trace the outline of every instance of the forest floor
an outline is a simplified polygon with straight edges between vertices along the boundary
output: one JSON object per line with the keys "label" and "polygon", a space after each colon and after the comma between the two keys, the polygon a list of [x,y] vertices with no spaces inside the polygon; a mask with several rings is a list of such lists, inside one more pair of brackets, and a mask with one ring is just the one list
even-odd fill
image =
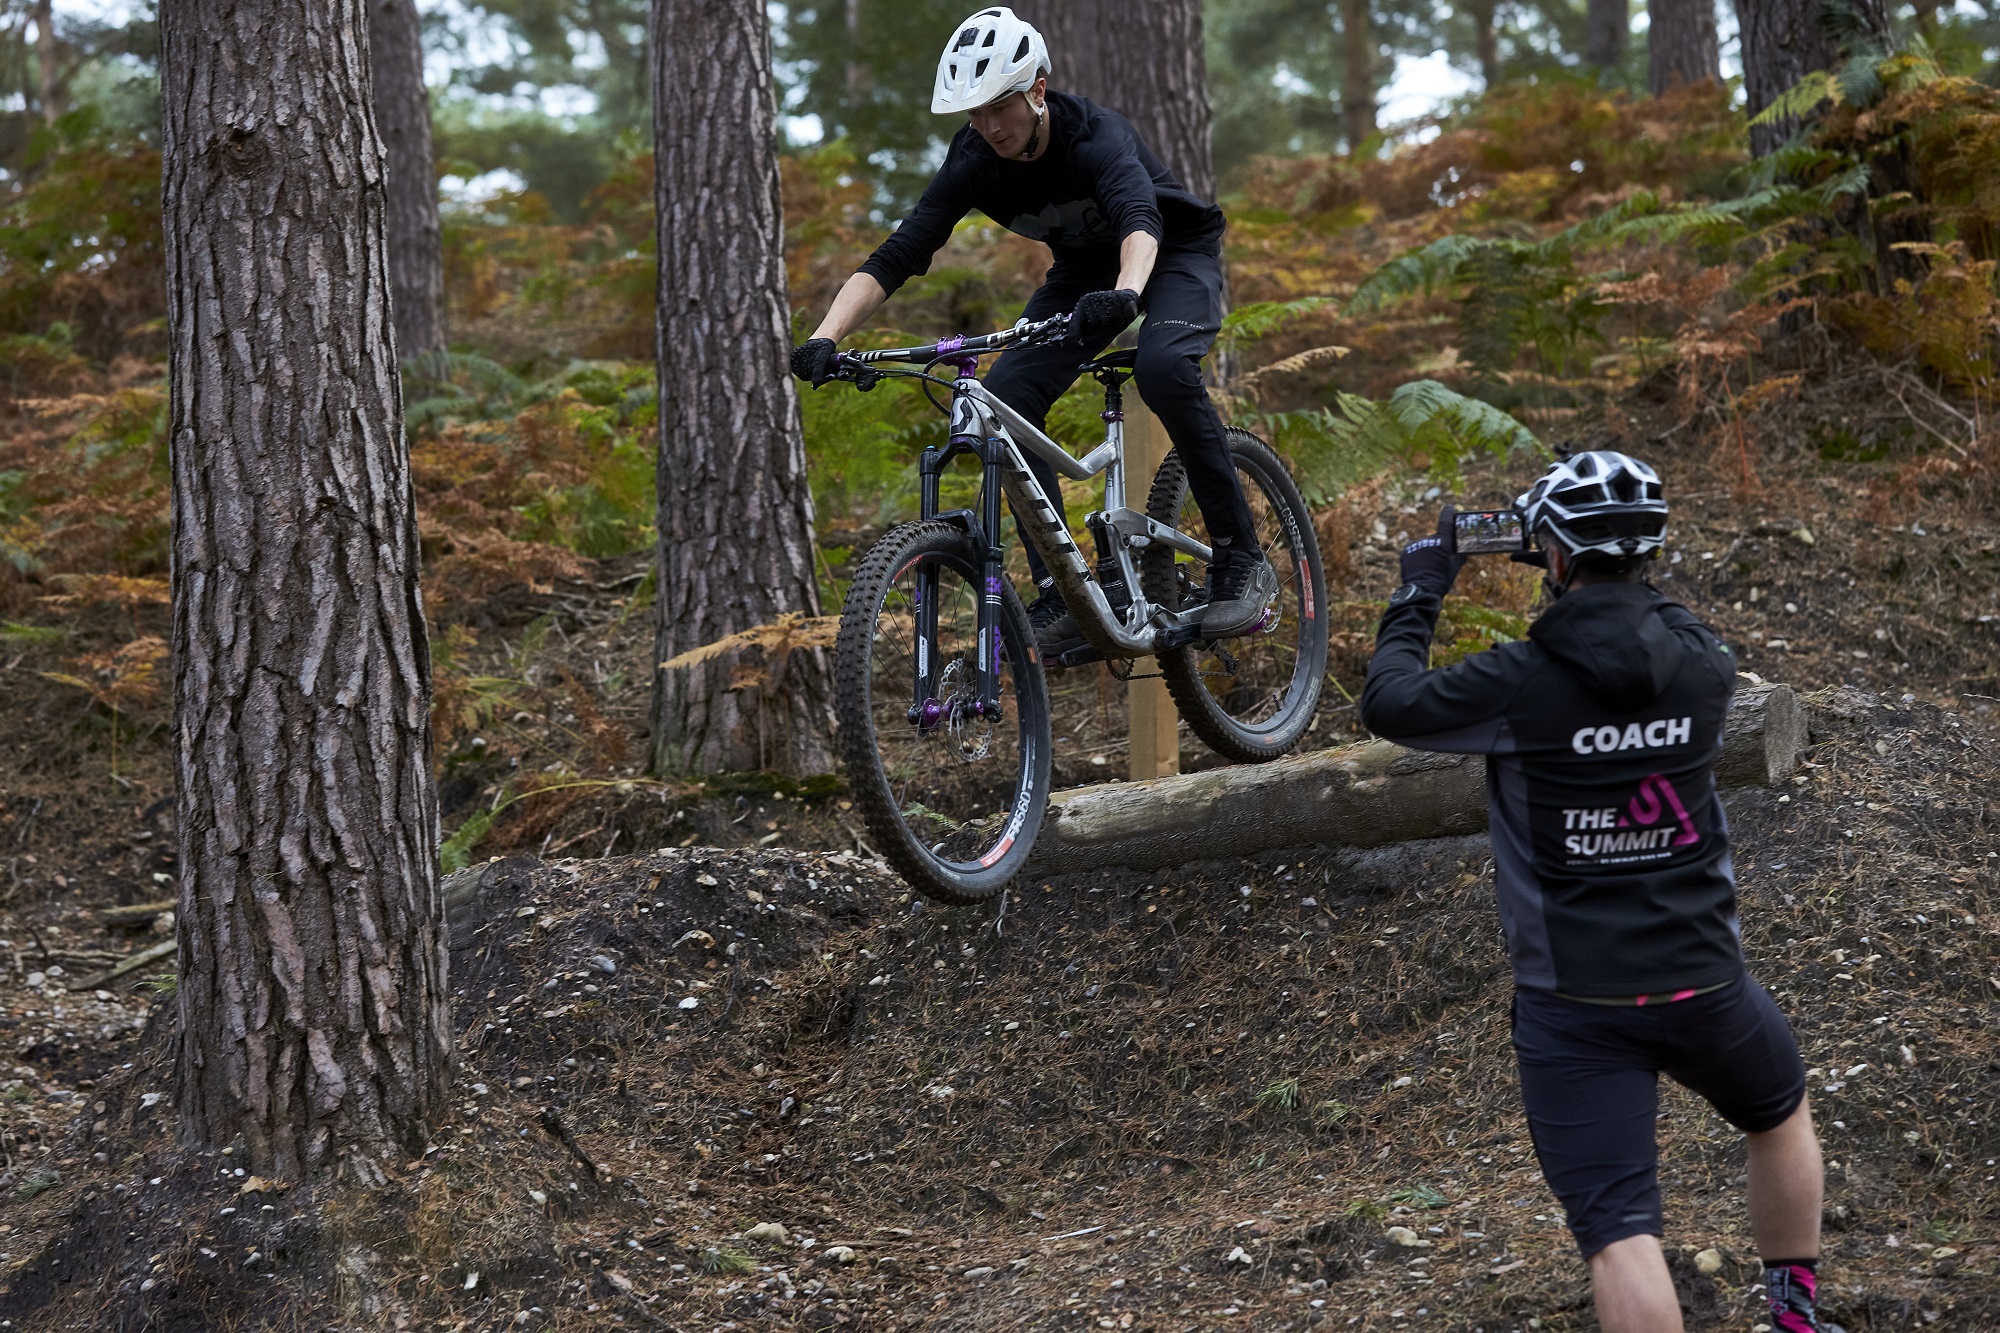
{"label": "forest floor", "polygon": [[[12,1045],[0,1092],[0,1328],[987,1328],[1592,1330],[1584,1277],[1525,1141],[1506,1041],[1507,987],[1483,839],[1031,882],[984,912],[931,909],[876,864],[835,780],[649,783],[640,772],[650,635],[630,559],[549,586],[496,592],[453,646],[439,729],[447,828],[483,810],[494,819],[455,879],[453,976],[463,1063],[439,1144],[380,1187],[285,1191],[175,1146],[167,1034],[169,958],[100,984],[96,973],[172,936],[173,829],[167,738],[158,716],[113,714],[44,672],[69,672],[90,631],[0,651],[0,1032]],[[1981,458],[1911,450],[1894,386],[1857,371],[1711,455],[1681,448],[1637,413],[1602,429],[1663,464],[1676,508],[1674,555],[1658,581],[1724,632],[1745,668],[1809,693],[1816,745],[1791,789],[1730,794],[1750,963],[1798,1025],[1829,1158],[1828,1309],[1850,1329],[2000,1329],[1999,1059],[2000,791],[2000,532]],[[1694,1329],[1752,1330],[1756,1265],[1741,1205],[1741,1147],[1701,1104],[1669,1090],[1661,1123],[1669,1250]],[[1340,612],[1333,676],[1355,691],[1400,541],[1441,502],[1419,478],[1358,490],[1320,524]],[[1065,781],[1122,777],[1123,690],[1093,670],[1060,681]],[[1520,568],[1480,561],[1469,572],[1463,644],[1529,610],[1533,580]],[[165,629],[161,606],[94,607],[106,644]],[[1501,502],[1520,484],[1487,466],[1469,475],[1461,504]],[[1315,740],[1354,736],[1351,707],[1333,689]],[[582,784],[520,798],[522,776],[548,772]]]}

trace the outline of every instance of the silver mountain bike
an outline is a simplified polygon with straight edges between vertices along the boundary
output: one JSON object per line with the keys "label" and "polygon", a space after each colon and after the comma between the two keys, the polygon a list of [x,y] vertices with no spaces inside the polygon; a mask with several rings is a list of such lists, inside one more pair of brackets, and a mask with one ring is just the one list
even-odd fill
{"label": "silver mountain bike", "polygon": [[[988,391],[977,378],[980,358],[1008,348],[1052,344],[1068,336],[1068,315],[918,347],[842,353],[834,377],[867,392],[889,378],[913,379],[951,421],[946,441],[922,451],[920,518],[890,529],[864,555],[844,604],[836,652],[836,701],[842,758],[859,811],[881,851],[915,889],[948,904],[976,904],[1004,890],[1028,862],[1051,792],[1051,721],[1044,669],[1106,659],[1118,667],[1152,656],[1190,730],[1216,752],[1239,763],[1272,760],[1296,746],[1312,723],[1326,667],[1328,631],[1320,558],[1309,513],[1285,465],[1268,445],[1244,430],[1229,429],[1229,447],[1265,551],[1280,580],[1280,595],[1261,623],[1242,636],[1208,642],[1200,632],[1210,548],[1191,534],[1200,527],[1178,451],[1168,453],[1140,510],[1130,503],[1124,457],[1123,390],[1133,371],[1133,352],[1112,352],[1082,366],[1104,386],[1105,440],[1076,457]],[[1040,661],[1028,614],[1003,570],[1002,498],[1051,572],[1087,644],[1050,663]],[[1076,481],[1103,477],[1103,505],[1084,520],[1094,552],[1082,552],[1025,460],[1032,453]],[[940,481],[946,467],[966,455],[983,469],[977,508],[941,510]]]}

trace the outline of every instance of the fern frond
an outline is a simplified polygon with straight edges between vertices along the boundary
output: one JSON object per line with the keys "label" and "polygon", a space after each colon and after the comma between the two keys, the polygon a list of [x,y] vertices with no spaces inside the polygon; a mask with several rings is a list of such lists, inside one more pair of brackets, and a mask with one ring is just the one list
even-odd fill
{"label": "fern frond", "polygon": [[1328,345],[1310,349],[1279,360],[1240,377],[1233,386],[1240,393],[1256,397],[1267,378],[1274,378],[1303,373],[1339,360],[1350,354],[1350,349],[1344,346]]}
{"label": "fern frond", "polygon": [[1782,93],[1749,121],[1752,126],[1772,126],[1786,121],[1802,119],[1822,103],[1835,95],[1832,75],[1821,71],[1815,71],[1808,74],[1791,88]]}
{"label": "fern frond", "polygon": [[797,612],[786,612],[773,622],[757,625],[679,654],[662,662],[662,669],[685,669],[735,650],[755,648],[768,654],[785,653],[804,648],[831,647],[838,636],[839,616],[809,617]]}
{"label": "fern frond", "polygon": [[1462,266],[1475,255],[1517,248],[1517,243],[1465,235],[1453,234],[1385,263],[1359,285],[1342,312],[1347,317],[1369,313],[1411,297],[1430,294],[1456,280]]}
{"label": "fern frond", "polygon": [[1871,107],[1883,97],[1885,90],[1880,68],[1884,57],[1880,51],[1867,50],[1850,57],[1832,76],[1830,87],[1837,103],[1855,107]]}
{"label": "fern frond", "polygon": [[1232,346],[1266,337],[1291,322],[1335,302],[1335,297],[1312,296],[1296,300],[1258,302],[1236,307],[1225,316],[1217,339],[1222,345]]}
{"label": "fern frond", "polygon": [[1538,438],[1511,415],[1487,402],[1461,394],[1434,380],[1420,380],[1404,384],[1392,393],[1386,406],[1413,438],[1426,431],[1442,430],[1461,446],[1460,457],[1476,450],[1502,454],[1518,449],[1531,453],[1544,451]]}
{"label": "fern frond", "polygon": [[1867,194],[1872,172],[1867,162],[1856,162],[1842,171],[1815,186],[1810,192],[1823,207],[1830,206],[1838,199],[1844,196],[1862,196]]}

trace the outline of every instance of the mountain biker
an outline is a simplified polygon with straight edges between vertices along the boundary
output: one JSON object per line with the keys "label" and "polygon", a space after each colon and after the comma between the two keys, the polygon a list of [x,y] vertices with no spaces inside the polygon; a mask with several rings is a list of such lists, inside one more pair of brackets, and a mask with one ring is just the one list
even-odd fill
{"label": "mountain biker", "polygon": [[1668,512],[1657,473],[1640,461],[1610,451],[1581,453],[1556,464],[1515,504],[1541,550],[1516,557],[1545,565],[1549,603],[1525,638],[1437,671],[1425,668],[1439,608],[1464,562],[1448,541],[1453,514],[1401,553],[1401,580],[1383,616],[1360,710],[1372,732],[1420,750],[1487,755],[1490,829],[1500,910],[1514,975],[1513,1036],[1527,1117],[1539,1163],[1591,1272],[1598,1316],[1606,1333],[1680,1333],[1681,1313],[1659,1244],[1662,1226],[1655,1134],[1660,1071],[1695,1091],[1748,1137],[1748,1212],[1765,1271],[1772,1325],[1782,1333],[1821,1331],[1814,1309],[1823,1177],[1798,1046],[1775,1004],[1744,968],[1727,825],[1712,777],[1736,672],[1728,649],[1687,610],[1640,580],[1663,544]]}
{"label": "mountain biker", "polygon": [[[996,396],[1041,428],[1052,405],[1079,375],[1081,361],[1097,355],[1143,311],[1135,374],[1137,388],[1177,446],[1214,552],[1201,631],[1212,640],[1253,630],[1278,591],[1276,576],[1263,552],[1226,443],[1224,428],[1203,384],[1199,363],[1220,330],[1224,215],[1181,185],[1121,115],[1081,97],[1048,89],[1050,61],[1041,33],[1003,6],[981,9],[959,26],[939,61],[932,112],[967,115],[969,123],[952,138],[943,164],[908,217],[845,284],[813,336],[791,356],[794,375],[817,386],[832,376],[838,341],[862,325],[907,278],[923,274],[960,219],[975,208],[1012,232],[1049,244],[1054,262],[1023,313],[1031,321],[1074,310],[1069,345],[1012,349],[1001,356],[984,384]],[[1085,642],[1037,551],[1030,546],[1027,557],[1040,594],[1029,610],[1043,654],[1058,654]],[[1032,454],[1027,461],[1060,513],[1064,503],[1054,467]]]}

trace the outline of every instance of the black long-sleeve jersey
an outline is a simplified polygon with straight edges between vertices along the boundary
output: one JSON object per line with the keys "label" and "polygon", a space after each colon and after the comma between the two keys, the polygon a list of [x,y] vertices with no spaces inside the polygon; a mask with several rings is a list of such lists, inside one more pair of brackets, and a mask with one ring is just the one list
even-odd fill
{"label": "black long-sleeve jersey", "polygon": [[952,138],[944,161],[911,213],[860,267],[891,294],[912,276],[923,275],[960,220],[976,209],[1009,231],[1049,244],[1058,262],[1077,261],[1115,269],[1121,241],[1134,233],[1149,233],[1165,246],[1215,247],[1224,231],[1224,215],[1215,204],[1199,199],[1177,180],[1123,116],[1077,95],[1049,92],[1051,137],[1048,149],[1032,163],[1001,159],[968,124]]}
{"label": "black long-sleeve jersey", "polygon": [[1730,651],[1691,612],[1645,585],[1602,584],[1574,587],[1533,622],[1528,639],[1495,647],[1441,671],[1425,669],[1441,598],[1422,590],[1385,611],[1361,704],[1361,719],[1374,733],[1417,749],[1487,755],[1490,825],[1501,915],[1517,985],[1582,997],[1630,997],[1692,990],[1728,982],[1743,969],[1728,830],[1712,773],[1736,676]]}

